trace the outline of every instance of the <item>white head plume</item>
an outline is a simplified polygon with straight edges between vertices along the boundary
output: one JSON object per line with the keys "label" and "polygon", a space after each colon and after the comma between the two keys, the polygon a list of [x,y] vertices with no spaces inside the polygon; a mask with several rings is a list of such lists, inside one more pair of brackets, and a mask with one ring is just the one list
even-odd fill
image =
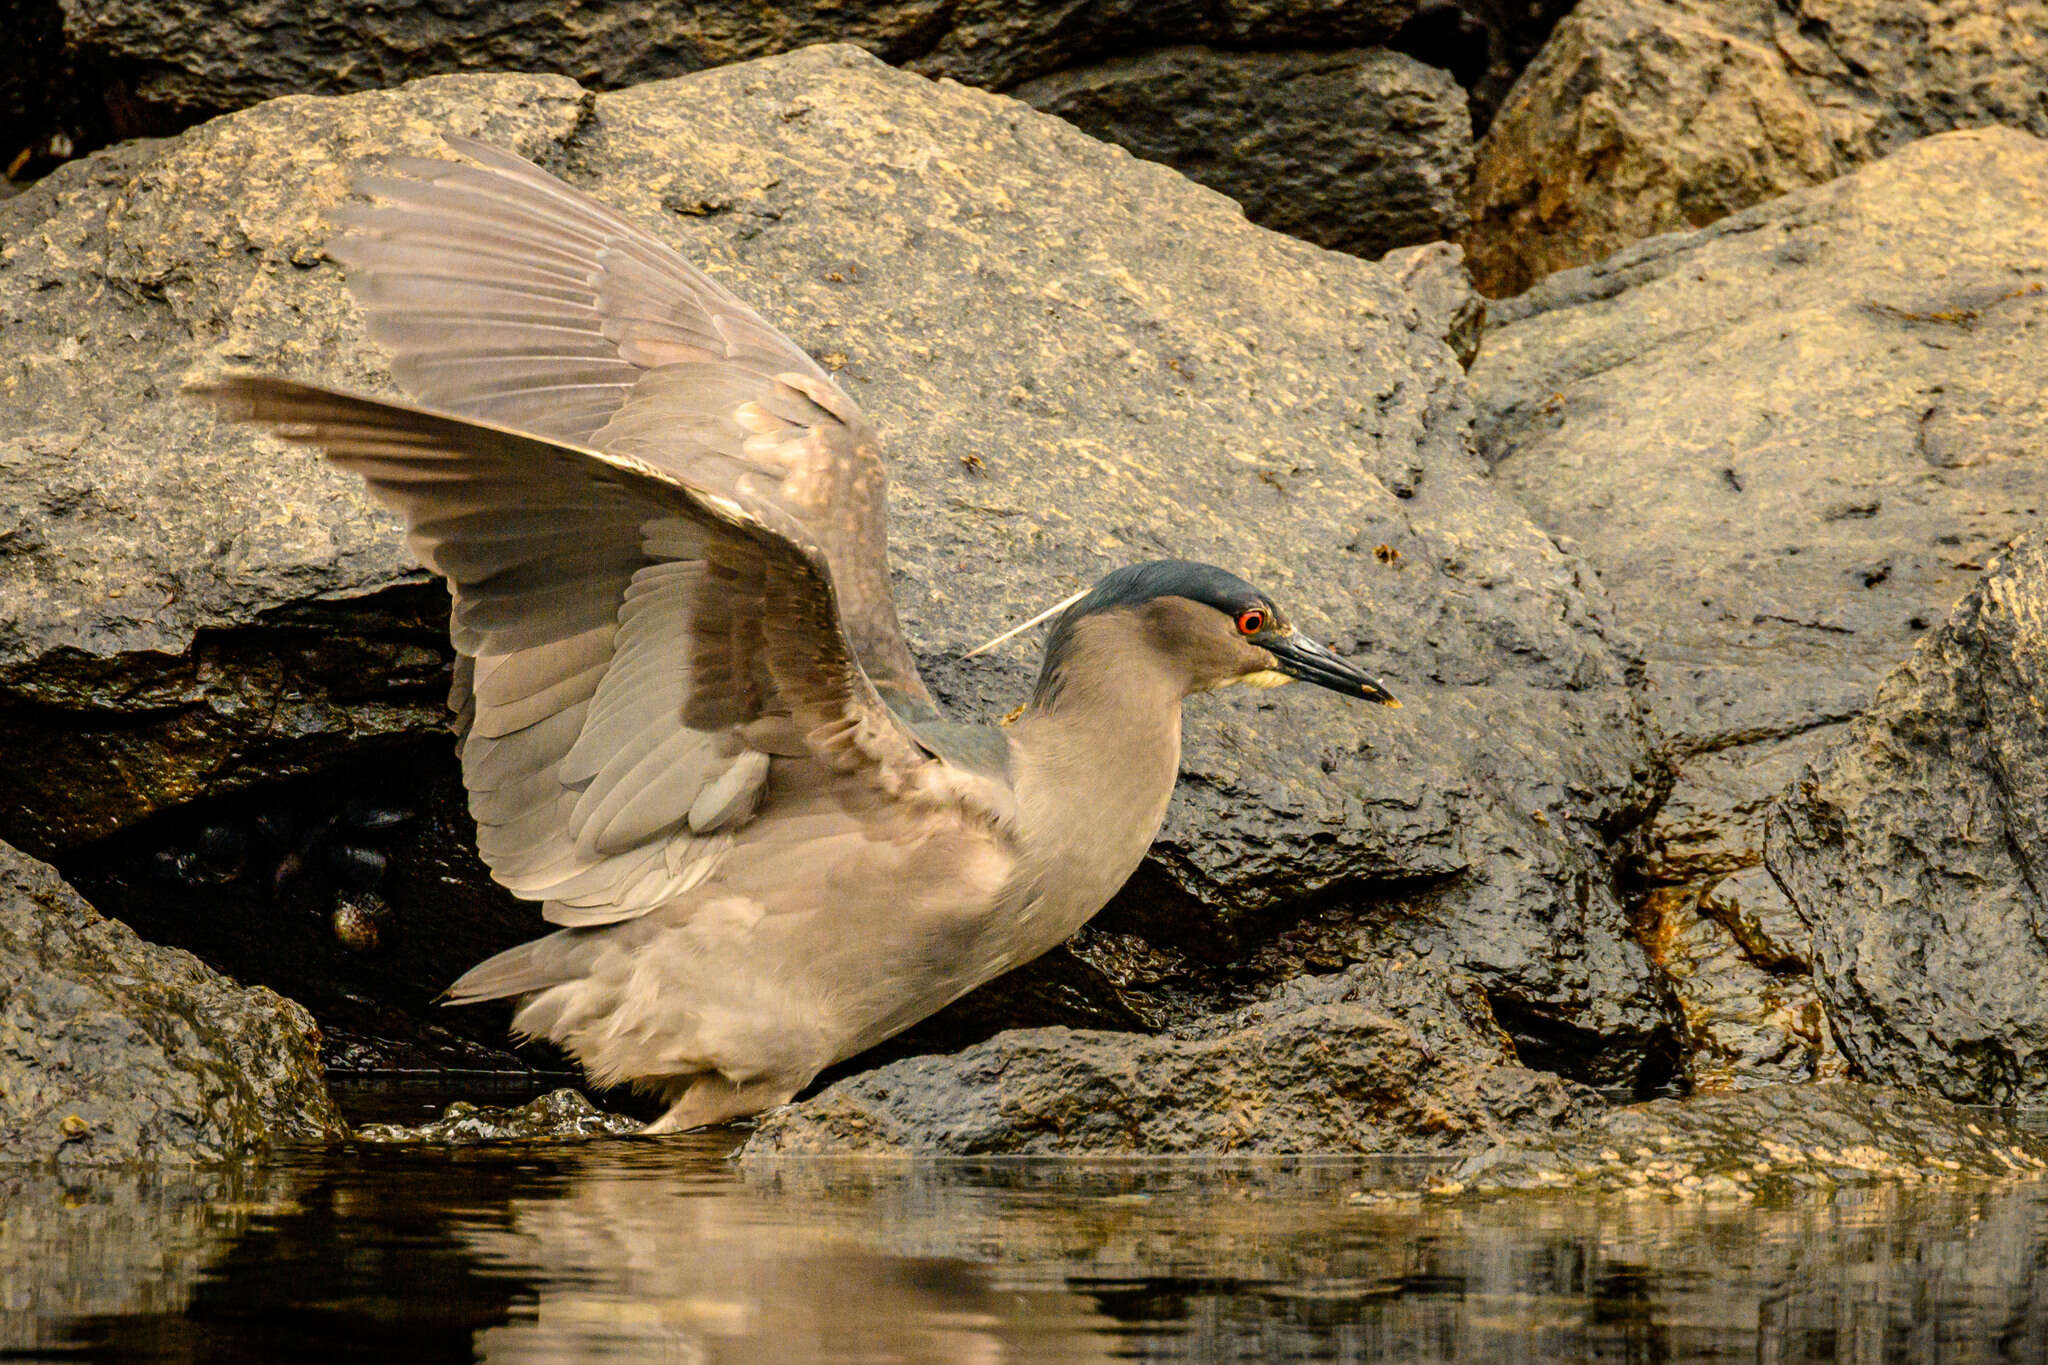
{"label": "white head plume", "polygon": [[964,654],[962,658],[972,658],[989,651],[1058,614],[1084,597],[1092,589],[1084,588],[1057,603],[1030,619],[994,637]]}

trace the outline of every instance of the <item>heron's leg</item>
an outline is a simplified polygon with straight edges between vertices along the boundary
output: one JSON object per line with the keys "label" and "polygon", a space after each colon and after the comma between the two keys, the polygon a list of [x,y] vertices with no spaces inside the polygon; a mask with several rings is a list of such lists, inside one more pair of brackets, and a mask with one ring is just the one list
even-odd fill
{"label": "heron's leg", "polygon": [[722,1123],[762,1112],[788,1102],[805,1082],[778,1076],[764,1077],[738,1085],[716,1072],[701,1073],[667,1111],[640,1131],[642,1136],[669,1134]]}

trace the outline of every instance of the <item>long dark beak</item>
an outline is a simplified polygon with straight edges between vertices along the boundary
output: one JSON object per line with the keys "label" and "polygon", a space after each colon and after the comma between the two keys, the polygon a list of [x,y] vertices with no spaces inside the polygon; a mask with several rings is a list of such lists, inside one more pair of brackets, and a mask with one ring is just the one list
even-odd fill
{"label": "long dark beak", "polygon": [[1272,642],[1259,642],[1275,656],[1279,670],[1291,677],[1351,696],[1360,697],[1390,707],[1399,707],[1400,703],[1375,679],[1359,670],[1327,648],[1304,635],[1294,634]]}

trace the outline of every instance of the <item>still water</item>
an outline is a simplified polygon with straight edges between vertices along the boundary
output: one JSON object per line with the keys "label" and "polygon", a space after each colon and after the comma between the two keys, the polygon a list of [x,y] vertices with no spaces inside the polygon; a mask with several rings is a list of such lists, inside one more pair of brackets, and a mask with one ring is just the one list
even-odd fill
{"label": "still water", "polygon": [[1771,1205],[1678,1203],[1547,1196],[1480,1201],[1358,1195],[1363,1188],[1414,1191],[1429,1167],[1333,1160],[934,1164],[803,1161],[739,1165],[725,1140],[682,1138],[429,1149],[361,1146],[294,1151],[264,1168],[181,1174],[0,1172],[0,1359],[80,1361],[905,1362],[1746,1362],[2048,1362],[2048,1187],[1869,1188]]}

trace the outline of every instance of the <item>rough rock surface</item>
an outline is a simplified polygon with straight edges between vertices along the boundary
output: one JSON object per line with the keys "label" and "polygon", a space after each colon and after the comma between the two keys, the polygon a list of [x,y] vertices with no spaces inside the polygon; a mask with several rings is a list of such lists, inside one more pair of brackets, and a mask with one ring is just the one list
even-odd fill
{"label": "rough rock surface", "polygon": [[2034,1106],[2048,1101],[2048,890],[2041,881],[2048,864],[2048,545],[2036,534],[2000,558],[1944,625],[1886,680],[1870,708],[1775,805],[1770,822],[1769,865],[1812,927],[1815,972],[1846,1054],[1862,1076],[1932,1089],[1959,1101]]}
{"label": "rough rock surface", "polygon": [[313,1021],[301,1008],[265,989],[238,987],[184,952],[145,943],[126,927],[97,915],[52,869],[0,844],[0,1160],[86,1165],[145,1160],[173,1163],[211,1162],[258,1152],[277,1139],[337,1137],[345,1132],[320,1070]]}
{"label": "rough rock surface", "polygon": [[[1763,807],[1865,705],[1880,679],[1972,581],[1994,548],[2039,521],[2048,469],[2048,402],[2035,380],[2048,359],[2048,143],[2012,130],[1990,129],[1931,138],[1842,179],[1743,212],[1699,232],[1649,241],[1491,307],[1496,324],[1470,374],[1480,399],[1480,449],[1538,522],[1597,565],[1626,629],[1638,637],[1676,786],[1648,830],[1653,882],[1710,884],[1758,862]],[[1741,897],[1755,915],[1783,917],[1760,881]]]}
{"label": "rough rock surface", "polygon": [[1452,242],[1433,242],[1391,251],[1381,260],[1424,316],[1424,326],[1444,339],[1463,366],[1470,369],[1480,348],[1488,316],[1487,301],[1475,291],[1461,248]]}
{"label": "rough rock surface", "polygon": [[1057,1028],[1012,1031],[953,1055],[907,1059],[841,1081],[809,1100],[768,1114],[744,1151],[750,1157],[805,1154],[1118,1155],[1250,1152],[1450,1152],[1512,1136],[1538,1137],[1573,1128],[1600,1106],[1590,1092],[1520,1066],[1472,981],[1445,977],[1425,960],[1397,959],[1290,982],[1270,1000],[1162,1037]]}
{"label": "rough rock surface", "polygon": [[1335,249],[1368,256],[1452,236],[1462,223],[1462,197],[1472,169],[1472,136],[1466,96],[1449,74],[1397,53],[1368,49],[1328,52],[1245,52],[1174,46],[1066,70],[1014,87],[1013,95],[1147,159],[1161,162],[1239,201],[1253,222]]}
{"label": "rough rock surface", "polygon": [[1551,1146],[1505,1144],[1470,1158],[1435,1184],[1440,1195],[1574,1187],[1648,1196],[1749,1199],[1876,1182],[1937,1182],[1961,1179],[2041,1179],[2048,1171],[2048,1139],[1933,1097],[1844,1082],[1828,1084],[1776,1085],[1736,1093],[1663,1100],[1612,1109],[1596,1118],[1585,1134]]}
{"label": "rough rock surface", "polygon": [[644,1126],[640,1120],[599,1110],[577,1090],[559,1089],[516,1107],[479,1106],[462,1100],[449,1105],[440,1119],[417,1125],[378,1123],[359,1126],[353,1134],[357,1141],[375,1143],[414,1143],[467,1144],[491,1141],[560,1141],[635,1134]]}
{"label": "rough rock surface", "polygon": [[[921,73],[1000,90],[1048,76],[1054,87],[1028,99],[1144,156],[1173,165],[1244,202],[1256,222],[1362,255],[1450,235],[1463,220],[1462,195],[1471,175],[1472,137],[1466,94],[1449,74],[1395,53],[1356,45],[1397,41],[1418,8],[1414,0],[1194,0],[1166,6],[1128,1],[1080,6],[1003,1],[867,0],[766,5],[756,0],[681,6],[649,0],[581,0],[450,7],[411,0],[365,9],[280,8],[260,0],[186,0],[170,5],[130,5],[124,0],[64,0],[64,36],[89,60],[130,74],[141,106],[157,118],[197,119],[285,94],[358,92],[444,71],[510,71],[558,73],[599,88],[617,88],[825,42],[849,42]],[[1436,43],[1431,49],[1508,52],[1498,13],[1460,20],[1479,39]],[[1208,41],[1231,50],[1165,46]],[[1428,45],[1429,17],[1411,38]],[[1470,75],[1499,82],[1488,64]]]}
{"label": "rough rock surface", "polygon": [[1417,8],[1413,0],[1116,0],[1084,6],[992,0],[803,0],[794,3],[735,0],[679,6],[652,0],[513,0],[483,9],[407,0],[370,9],[278,8],[257,0],[180,0],[169,5],[125,0],[60,0],[72,45],[135,69],[137,96],[155,105],[210,115],[290,93],[333,94],[391,86],[419,76],[460,71],[521,71],[564,75],[596,87],[615,88],[829,42],[851,43],[921,73],[996,89],[1107,54],[1165,42],[1332,47],[1376,44],[1392,36]]}
{"label": "rough rock surface", "polygon": [[1511,92],[1479,150],[1467,244],[1481,288],[1492,296],[1517,293],[1553,270],[1588,263],[1646,235],[1696,227],[1795,188],[1825,181],[1929,134],[1999,122],[2048,136],[2048,107],[2038,96],[2048,77],[2048,2],[1987,6],[1968,0],[1587,0],[1562,21]]}
{"label": "rough rock surface", "polygon": [[[1186,779],[1154,858],[1104,922],[1104,950],[1047,964],[1144,1023],[1240,1000],[1299,969],[1298,953],[1261,952],[1316,900],[1321,952],[1343,964],[1374,934],[1434,943],[1481,978],[1507,1028],[1543,1059],[1605,1084],[1652,1084],[1669,1070],[1670,1012],[1612,891],[1608,841],[1648,807],[1650,767],[1623,654],[1607,640],[1599,589],[1483,473],[1470,454],[1467,391],[1436,322],[1384,269],[1250,227],[1229,201],[1008,99],[924,81],[837,47],[593,97],[558,77],[446,77],[346,99],[281,101],[73,166],[0,209],[0,315],[19,360],[0,384],[0,475],[16,520],[0,539],[0,587],[19,608],[0,647],[0,725],[9,725],[0,831],[78,852],[86,836],[135,825],[159,790],[172,802],[380,753],[381,801],[399,801],[449,767],[417,576],[391,523],[349,478],[177,400],[181,375],[227,363],[376,389],[390,382],[318,244],[353,162],[387,150],[435,152],[440,130],[479,134],[557,167],[706,263],[833,367],[881,429],[893,468],[898,599],[936,690],[963,714],[1001,715],[1029,688],[1032,648],[961,664],[964,648],[1120,563],[1171,553],[1227,563],[1272,590],[1308,627],[1382,672],[1408,709],[1373,713],[1301,691],[1200,698],[1188,708]],[[386,940],[428,941],[456,863],[408,883],[396,859]],[[279,626],[315,612],[327,650]]]}

